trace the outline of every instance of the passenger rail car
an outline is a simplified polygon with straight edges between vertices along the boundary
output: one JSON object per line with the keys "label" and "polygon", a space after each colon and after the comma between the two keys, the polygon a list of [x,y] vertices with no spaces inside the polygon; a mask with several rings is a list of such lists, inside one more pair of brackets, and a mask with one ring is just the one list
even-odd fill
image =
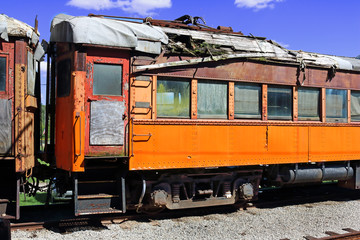
{"label": "passenger rail car", "polygon": [[358,160],[360,156],[359,145],[360,124],[360,60],[350,58],[287,50],[275,42],[260,37],[246,36],[227,27],[210,28],[198,23],[202,19],[185,16],[173,21],[147,19],[139,20],[102,16],[75,17],[59,14],[53,20],[51,34],[51,61],[56,73],[50,81],[54,83],[55,109],[55,155],[57,167],[72,174],[76,214],[123,212],[127,209],[150,210],[165,208],[172,209],[228,204],[256,199],[260,185],[286,185],[337,180],[341,185],[352,188],[360,188]]}
{"label": "passenger rail car", "polygon": [[[140,19],[94,15],[75,17],[61,14],[52,19],[51,36],[47,51],[48,75],[47,79],[45,153],[42,157],[53,168],[48,170],[35,166],[34,175],[49,173],[56,169],[56,175],[51,178],[59,194],[72,190],[75,215],[110,213],[122,213],[130,209],[153,212],[163,209],[176,209],[230,204],[255,200],[260,187],[320,183],[324,181],[337,181],[339,185],[354,189],[360,189],[360,138],[360,59],[332,56],[285,49],[275,42],[262,37],[246,36],[227,27],[211,28],[199,22],[203,19],[186,15],[174,21],[155,20],[150,18]],[[25,93],[30,86],[26,72],[39,44],[26,34],[19,39],[1,43],[0,62],[5,57],[8,65],[0,65],[0,77],[5,76],[5,92],[0,78],[0,103],[13,111],[7,115],[0,111],[0,124],[7,124],[9,131],[5,136],[12,136],[1,164],[17,163],[11,173],[14,178],[14,187],[9,187],[18,197],[21,186],[21,176],[30,176],[37,150],[27,150],[26,154],[19,152],[24,141],[17,135],[21,114],[30,119],[37,106],[40,95]],[[32,133],[24,132],[27,140],[37,149],[36,126],[40,121],[32,117]],[[16,61],[17,52],[22,57]]]}

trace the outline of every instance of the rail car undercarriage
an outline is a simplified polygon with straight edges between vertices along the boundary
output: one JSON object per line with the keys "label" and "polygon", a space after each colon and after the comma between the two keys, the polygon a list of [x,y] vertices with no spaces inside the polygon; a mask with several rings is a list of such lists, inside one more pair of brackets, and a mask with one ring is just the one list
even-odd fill
{"label": "rail car undercarriage", "polygon": [[316,184],[328,181],[337,182],[340,186],[352,189],[360,189],[360,171],[359,162],[336,162],[334,163],[326,163],[270,165],[253,167],[241,167],[202,169],[191,169],[134,171],[126,172],[115,165],[103,166],[102,174],[90,168],[83,173],[74,174],[72,178],[65,172],[59,172],[57,183],[57,187],[61,193],[71,189],[73,193],[76,215],[82,215],[106,213],[123,213],[130,209],[139,212],[155,213],[164,209],[179,209],[228,205],[238,203],[245,203],[257,200],[259,191],[264,187],[285,187]]}

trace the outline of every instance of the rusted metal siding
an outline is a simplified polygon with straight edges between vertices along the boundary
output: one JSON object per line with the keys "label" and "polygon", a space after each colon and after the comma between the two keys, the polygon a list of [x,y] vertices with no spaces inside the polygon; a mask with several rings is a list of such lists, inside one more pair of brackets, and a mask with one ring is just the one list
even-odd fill
{"label": "rusted metal siding", "polygon": [[[338,70],[333,78],[329,78],[329,69],[306,68],[305,73],[298,73],[298,65],[288,65],[263,62],[226,60],[221,62],[201,64],[197,65],[171,69],[171,71],[167,70],[155,70],[151,71],[153,74],[165,76],[179,77],[201,79],[207,79],[251,82],[295,86],[300,83],[304,86],[333,88],[348,89],[360,89],[360,74],[356,72],[350,72]],[[172,56],[174,57],[167,57],[163,59],[159,58],[156,62],[177,61],[178,57]],[[305,80],[303,80],[303,74],[305,75]],[[184,57],[185,60],[190,57]]]}

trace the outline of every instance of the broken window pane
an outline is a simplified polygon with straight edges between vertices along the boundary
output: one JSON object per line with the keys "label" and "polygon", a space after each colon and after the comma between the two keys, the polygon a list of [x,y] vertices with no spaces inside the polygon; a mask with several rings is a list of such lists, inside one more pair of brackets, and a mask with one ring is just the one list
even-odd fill
{"label": "broken window pane", "polygon": [[6,58],[4,57],[0,57],[0,91],[5,91],[6,89]]}
{"label": "broken window pane", "polygon": [[173,79],[170,80],[165,78],[160,80],[160,77],[157,81],[157,117],[179,117],[190,118],[190,82],[185,80],[181,80]]}
{"label": "broken window pane", "polygon": [[261,118],[261,86],[256,84],[246,83],[235,83],[235,98],[234,103],[235,117],[238,118],[250,118],[257,119]]}
{"label": "broken window pane", "polygon": [[302,87],[298,89],[298,114],[299,120],[320,120],[320,90],[316,88],[304,88]]}
{"label": "broken window pane", "polygon": [[347,90],[331,89],[326,89],[326,121],[331,122],[347,122]]}
{"label": "broken window pane", "polygon": [[268,87],[268,119],[292,120],[292,88],[290,87],[270,86],[272,87]]}
{"label": "broken window pane", "polygon": [[198,97],[197,101],[198,113],[198,118],[227,118],[227,109],[228,93],[227,91],[228,87],[227,83],[211,81],[198,81]]}
{"label": "broken window pane", "polygon": [[65,59],[67,60],[60,61],[57,65],[57,96],[60,97],[65,97],[70,95],[71,83],[71,60],[69,59]]}
{"label": "broken window pane", "polygon": [[121,96],[122,94],[122,65],[118,65],[104,64],[94,63],[93,89],[93,94],[96,95],[102,95]]}
{"label": "broken window pane", "polygon": [[351,120],[354,121],[360,121],[360,91],[351,91]]}

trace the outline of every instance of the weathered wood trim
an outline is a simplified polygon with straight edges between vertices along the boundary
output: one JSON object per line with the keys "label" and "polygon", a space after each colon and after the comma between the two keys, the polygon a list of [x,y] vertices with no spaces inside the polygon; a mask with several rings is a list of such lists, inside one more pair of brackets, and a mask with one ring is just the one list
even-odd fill
{"label": "weathered wood trim", "polygon": [[233,120],[234,118],[234,93],[235,95],[234,88],[234,82],[229,82],[228,89],[228,119]]}
{"label": "weathered wood trim", "polygon": [[263,121],[267,121],[268,120],[267,103],[267,90],[268,86],[267,84],[263,84],[262,87],[262,119]]}
{"label": "weathered wood trim", "polygon": [[156,102],[157,98],[157,76],[153,76],[151,77],[152,79],[152,97],[151,101],[152,107],[152,114],[151,119],[155,120],[157,117],[157,100]]}
{"label": "weathered wood trim", "polygon": [[292,92],[293,90],[293,121],[298,121],[298,87],[295,87],[294,85]]}
{"label": "weathered wood trim", "polygon": [[347,122],[350,123],[351,121],[351,90],[347,90]]}
{"label": "weathered wood trim", "polygon": [[326,122],[326,90],[327,89],[323,88],[321,90],[321,120],[322,122]]}
{"label": "weathered wood trim", "polygon": [[191,82],[191,119],[197,119],[197,80],[195,79],[194,78]]}

